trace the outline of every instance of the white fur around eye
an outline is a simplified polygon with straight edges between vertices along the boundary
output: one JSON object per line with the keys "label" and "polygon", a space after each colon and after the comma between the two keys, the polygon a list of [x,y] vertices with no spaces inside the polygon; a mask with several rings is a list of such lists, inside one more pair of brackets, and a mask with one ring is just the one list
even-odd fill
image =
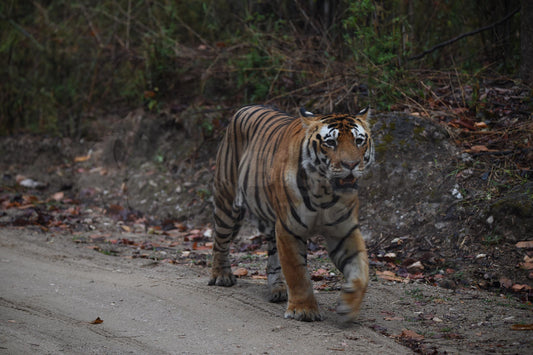
{"label": "white fur around eye", "polygon": [[329,139],[334,139],[336,142],[339,133],[338,129],[333,129],[325,126],[323,127],[322,127],[319,133],[322,138],[323,141],[325,141]]}
{"label": "white fur around eye", "polygon": [[359,125],[356,125],[355,128],[352,129],[352,133],[356,142],[357,143],[357,141],[362,139],[362,143],[357,144],[359,146],[365,143],[367,135],[363,127]]}

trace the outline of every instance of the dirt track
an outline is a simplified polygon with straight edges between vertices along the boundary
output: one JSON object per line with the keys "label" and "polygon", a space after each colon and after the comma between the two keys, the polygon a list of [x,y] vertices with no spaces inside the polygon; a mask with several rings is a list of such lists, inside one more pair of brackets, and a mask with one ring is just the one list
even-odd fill
{"label": "dirt track", "polygon": [[[45,236],[22,230],[1,230],[0,269],[2,288],[0,295],[0,352],[11,353],[148,353],[152,354],[169,353],[283,353],[295,351],[299,353],[320,354],[343,350],[351,352],[391,354],[401,354],[410,352],[392,340],[360,325],[340,329],[335,316],[329,316],[325,322],[309,324],[282,319],[284,305],[267,303],[264,299],[262,285],[249,282],[240,282],[239,286],[229,289],[206,286],[206,279],[193,271],[172,266],[146,266],[147,262],[112,258],[57,239],[47,241]],[[333,294],[321,296],[322,303],[329,302]],[[104,320],[102,324],[89,324],[98,317]]]}
{"label": "dirt track", "polygon": [[[511,301],[484,294],[464,292],[460,293],[423,285],[412,285],[372,282],[358,322],[343,328],[333,310],[337,292],[320,292],[317,297],[325,315],[325,322],[303,323],[282,319],[284,305],[267,303],[263,281],[242,280],[233,288],[207,287],[207,269],[153,263],[145,259],[130,259],[107,256],[74,243],[67,235],[53,237],[25,229],[0,229],[0,235],[0,353],[12,354],[23,353],[193,353],[268,354],[299,353],[315,354],[334,353],[361,353],[402,354],[412,352],[393,339],[397,339],[417,350],[456,353],[472,352],[529,353],[533,348],[530,333],[509,330],[512,324],[533,323],[532,312]],[[425,339],[416,341],[408,337],[397,337],[406,329],[425,335]],[[89,324],[98,317],[103,320],[103,324]]]}

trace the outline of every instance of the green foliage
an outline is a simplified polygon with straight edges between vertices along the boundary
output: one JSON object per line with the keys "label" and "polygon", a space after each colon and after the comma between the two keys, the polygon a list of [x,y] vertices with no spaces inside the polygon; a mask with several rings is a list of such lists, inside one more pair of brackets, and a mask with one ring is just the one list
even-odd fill
{"label": "green foliage", "polygon": [[[82,1],[59,0],[51,2],[8,1],[0,3],[0,93],[0,134],[21,130],[37,131],[76,136],[87,122],[86,116],[95,114],[94,110],[138,106],[144,103],[151,110],[157,110],[161,100],[175,93],[177,80],[187,69],[178,62],[181,41],[188,41],[194,36],[208,35],[214,33],[210,26],[200,26],[203,31],[198,32],[183,22],[182,16],[192,20],[197,24],[207,23],[207,15],[204,10],[205,1],[192,0],[184,2],[165,0],[155,2],[104,0],[90,6]],[[155,97],[146,98],[145,91],[158,92]]]}
{"label": "green foliage", "polygon": [[407,295],[413,298],[418,301],[423,301],[427,298],[424,295],[422,290],[418,288],[416,288],[414,289],[405,291],[406,295]]}
{"label": "green foliage", "polygon": [[405,61],[404,57],[408,50],[408,43],[402,43],[408,24],[405,16],[395,16],[394,8],[386,9],[382,6],[391,6],[398,3],[394,1],[383,1],[380,7],[378,2],[370,0],[362,0],[348,3],[347,16],[343,19],[342,24],[344,31],[344,41],[350,52],[357,67],[357,71],[366,77],[368,87],[374,88],[375,95],[371,100],[371,104],[378,109],[390,109],[390,104],[396,102],[402,97],[398,88],[400,82],[406,83],[403,70],[400,65]]}
{"label": "green foliage", "polygon": [[237,88],[244,90],[244,102],[259,102],[266,99],[271,92],[271,83],[276,74],[276,70],[279,66],[279,58],[274,57],[265,52],[261,49],[253,46],[248,52],[235,60],[234,64],[237,69]]}
{"label": "green foliage", "polygon": [[[373,67],[384,65],[394,65],[403,54],[400,50],[401,42],[402,29],[407,26],[405,17],[391,17],[390,13],[380,13],[375,2],[371,0],[360,0],[362,1],[350,2],[347,11],[348,15],[342,22],[345,33],[344,37],[346,44],[350,49],[357,63],[363,63]],[[383,22],[379,23],[379,18],[383,16],[387,16]]]}
{"label": "green foliage", "polygon": [[[325,111],[338,107],[349,107],[354,95],[341,94],[337,87],[313,85],[350,72],[348,81],[359,80],[368,92],[359,105],[371,104],[376,109],[389,109],[401,99],[420,96],[420,87],[409,69],[454,67],[460,70],[481,70],[487,60],[496,69],[506,72],[516,69],[519,47],[516,19],[489,32],[463,40],[410,63],[406,58],[454,36],[493,22],[518,5],[518,0],[488,1],[487,9],[479,12],[479,2],[458,0],[423,2],[396,0],[327,1],[328,10],[317,2],[216,0],[103,0],[95,2],[58,0],[54,1],[7,1],[0,2],[0,134],[27,131],[76,136],[87,130],[92,117],[100,116],[103,111],[116,111],[142,106],[157,113],[168,102],[178,100],[183,103],[205,100],[216,104],[235,105],[251,102],[265,102],[282,96],[290,106],[307,101]],[[303,96],[317,91],[316,97],[301,100],[290,96],[296,91]],[[477,91],[468,105],[483,108]],[[210,135],[209,123],[203,123],[203,129]]]}

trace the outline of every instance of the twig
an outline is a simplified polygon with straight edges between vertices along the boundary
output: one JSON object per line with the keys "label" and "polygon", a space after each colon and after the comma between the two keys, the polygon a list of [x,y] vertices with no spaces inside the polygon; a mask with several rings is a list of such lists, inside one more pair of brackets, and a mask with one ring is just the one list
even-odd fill
{"label": "twig", "polygon": [[327,83],[340,77],[342,77],[340,75],[336,75],[336,76],[330,78],[315,82],[311,84],[304,87],[301,87],[297,89],[285,93],[272,98],[271,99],[266,101],[265,104],[268,104],[280,98],[286,97],[313,87]]}
{"label": "twig", "polygon": [[38,49],[38,50],[43,51],[45,48],[27,31],[21,26],[11,19],[9,19],[2,15],[0,15],[0,19],[5,20],[7,20],[9,24],[11,24],[14,28],[20,32],[31,41],[33,42]]}
{"label": "twig", "polygon": [[91,32],[94,37],[97,41],[100,48],[103,48],[104,46],[100,37],[99,33],[94,26],[90,16],[89,15],[85,6],[84,5],[80,5],[79,7],[85,18],[91,30]]}
{"label": "twig", "polygon": [[131,15],[131,0],[129,0],[128,3],[127,21],[126,32],[126,50],[129,50],[130,36]]}
{"label": "twig", "polygon": [[474,157],[481,156],[490,155],[501,156],[517,154],[523,153],[521,154],[526,154],[532,151],[533,151],[533,148],[519,148],[512,150],[492,151],[483,151],[475,153],[471,153]]}
{"label": "twig", "polygon": [[452,109],[452,108],[443,101],[431,88],[422,81],[420,81],[420,84],[434,97],[435,101],[440,103],[446,107],[451,113]]}
{"label": "twig", "polygon": [[[337,100],[334,105],[335,107],[339,105],[340,103],[346,99],[346,98],[359,83],[358,81],[354,81],[350,88],[346,91],[346,93]],[[345,88],[344,86],[343,88]]]}
{"label": "twig", "polygon": [[419,59],[441,48],[458,41],[465,37],[474,35],[481,32],[488,30],[497,26],[505,22],[515,15],[516,13],[520,11],[520,6],[499,21],[481,28],[465,33],[446,41],[436,45],[430,49],[426,50],[422,53],[408,58],[409,61]]}

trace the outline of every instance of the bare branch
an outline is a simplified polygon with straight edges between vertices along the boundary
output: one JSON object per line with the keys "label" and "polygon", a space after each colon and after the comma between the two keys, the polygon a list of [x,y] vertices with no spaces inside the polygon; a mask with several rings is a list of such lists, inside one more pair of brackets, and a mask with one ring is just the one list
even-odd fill
{"label": "bare branch", "polygon": [[488,30],[497,26],[505,22],[515,15],[516,13],[520,11],[520,6],[499,21],[494,23],[460,35],[451,39],[436,45],[430,49],[427,50],[422,53],[408,58],[409,61],[419,59],[430,53],[431,53],[441,48],[458,41],[463,38],[474,35],[481,32]]}

